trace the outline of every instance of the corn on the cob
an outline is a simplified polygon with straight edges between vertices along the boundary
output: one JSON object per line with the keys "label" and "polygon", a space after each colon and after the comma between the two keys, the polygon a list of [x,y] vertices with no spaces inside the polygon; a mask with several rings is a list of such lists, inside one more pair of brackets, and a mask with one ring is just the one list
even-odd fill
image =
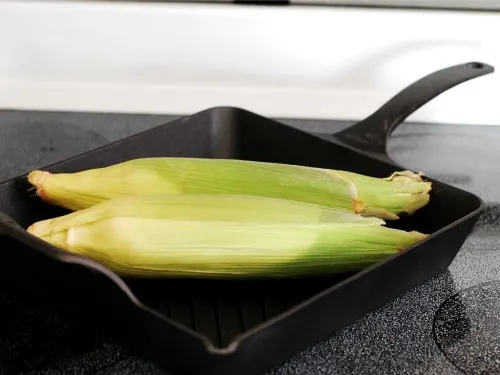
{"label": "corn on the cob", "polygon": [[274,198],[231,195],[194,195],[134,196],[117,197],[94,206],[61,217],[38,222],[28,228],[28,232],[58,247],[97,260],[122,276],[162,277],[174,276],[193,277],[276,277],[333,273],[359,270],[398,252],[424,238],[424,234],[391,229],[383,226],[384,220],[370,218],[323,206]]}
{"label": "corn on the cob", "polygon": [[116,196],[127,195],[178,194],[223,194],[254,195],[281,198],[341,208],[363,214],[390,220],[398,219],[398,215],[404,212],[411,214],[428,203],[431,183],[422,180],[421,176],[409,171],[397,172],[385,179],[370,177],[347,172],[293,165],[238,160],[164,157],[136,159],[107,167],[83,171],[76,173],[52,173],[36,170],[31,172],[28,177],[29,182],[36,188],[39,196],[46,201],[73,210],[84,209]]}

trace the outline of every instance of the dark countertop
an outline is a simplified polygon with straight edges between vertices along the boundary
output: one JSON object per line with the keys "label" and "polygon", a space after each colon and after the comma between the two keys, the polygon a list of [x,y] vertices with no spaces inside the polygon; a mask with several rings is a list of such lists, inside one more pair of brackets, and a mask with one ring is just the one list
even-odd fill
{"label": "dark countertop", "polygon": [[[404,124],[394,133],[389,144],[389,154],[398,163],[479,195],[487,202],[487,209],[448,271],[396,299],[325,341],[309,348],[268,373],[276,375],[303,374],[489,374],[500,373],[500,188],[500,175],[498,165],[500,161],[500,127]],[[0,308],[2,319],[0,323],[0,374],[165,374],[151,363],[130,355],[119,345],[101,340],[97,334],[90,337],[59,317],[52,307],[40,306],[36,301],[7,286],[0,286]],[[64,113],[0,111],[0,180],[4,180],[161,124],[177,117],[172,116]],[[347,126],[349,122],[281,120],[291,125],[310,131],[323,133],[334,132]],[[24,305],[25,316],[14,315],[12,305]],[[81,339],[78,344],[66,345],[68,337]],[[34,358],[29,364],[25,357]]]}

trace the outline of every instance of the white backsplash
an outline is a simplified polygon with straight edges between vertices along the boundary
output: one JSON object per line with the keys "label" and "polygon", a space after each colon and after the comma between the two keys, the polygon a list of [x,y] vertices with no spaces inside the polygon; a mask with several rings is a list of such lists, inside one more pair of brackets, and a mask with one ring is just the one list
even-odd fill
{"label": "white backsplash", "polygon": [[[0,107],[4,108],[188,114],[213,106],[234,105],[273,117],[359,119],[368,115],[401,89],[424,75],[448,66],[470,61],[483,61],[500,69],[500,13],[427,11],[355,8],[283,6],[276,7],[206,4],[88,2],[8,1],[2,0],[0,6]],[[438,97],[410,117],[413,121],[500,125],[500,112],[497,108],[500,89],[500,76],[495,73],[463,84]]]}

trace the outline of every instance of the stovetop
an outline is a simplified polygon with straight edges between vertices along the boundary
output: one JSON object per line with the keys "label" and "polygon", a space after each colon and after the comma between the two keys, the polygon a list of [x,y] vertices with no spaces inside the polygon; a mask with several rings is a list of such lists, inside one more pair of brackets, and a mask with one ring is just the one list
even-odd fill
{"label": "stovetop", "polygon": [[[370,374],[500,374],[500,168],[500,127],[404,124],[394,133],[389,144],[389,154],[398,163],[479,195],[485,200],[487,207],[476,227],[447,271],[396,299],[324,341],[313,346],[273,369],[266,375]],[[71,319],[71,308],[65,305],[49,305],[35,296],[9,285],[0,285],[0,375],[131,374],[167,374],[152,363],[132,355],[117,343],[97,332],[91,332]],[[0,111],[0,180],[4,180],[170,121],[177,116],[95,114]],[[349,126],[349,122],[281,120],[289,124],[312,132],[331,133]]]}

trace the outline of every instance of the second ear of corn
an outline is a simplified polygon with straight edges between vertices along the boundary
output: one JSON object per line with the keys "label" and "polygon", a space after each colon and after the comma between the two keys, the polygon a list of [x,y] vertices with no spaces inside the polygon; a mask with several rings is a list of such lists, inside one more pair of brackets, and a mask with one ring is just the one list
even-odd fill
{"label": "second ear of corn", "polygon": [[334,208],[277,198],[214,194],[186,194],[179,195],[121,196],[64,216],[35,223],[29,228],[28,232],[66,251],[87,256],[107,266],[120,275],[156,277],[163,276],[214,277],[275,277],[338,273],[359,270],[398,252],[425,238],[424,234],[386,228],[383,220],[358,215]]}
{"label": "second ear of corn", "polygon": [[430,182],[423,181],[420,175],[409,171],[401,171],[385,178],[370,177],[350,172],[293,165],[238,160],[164,157],[137,159],[103,168],[94,169],[73,173],[50,173],[46,171],[34,171],[29,174],[28,180],[37,190],[38,195],[46,201],[73,210],[84,209],[112,198],[125,195],[183,194],[222,194],[249,195],[279,198],[334,207],[369,216],[374,216],[388,220],[395,220],[403,213],[412,214],[429,203]]}

